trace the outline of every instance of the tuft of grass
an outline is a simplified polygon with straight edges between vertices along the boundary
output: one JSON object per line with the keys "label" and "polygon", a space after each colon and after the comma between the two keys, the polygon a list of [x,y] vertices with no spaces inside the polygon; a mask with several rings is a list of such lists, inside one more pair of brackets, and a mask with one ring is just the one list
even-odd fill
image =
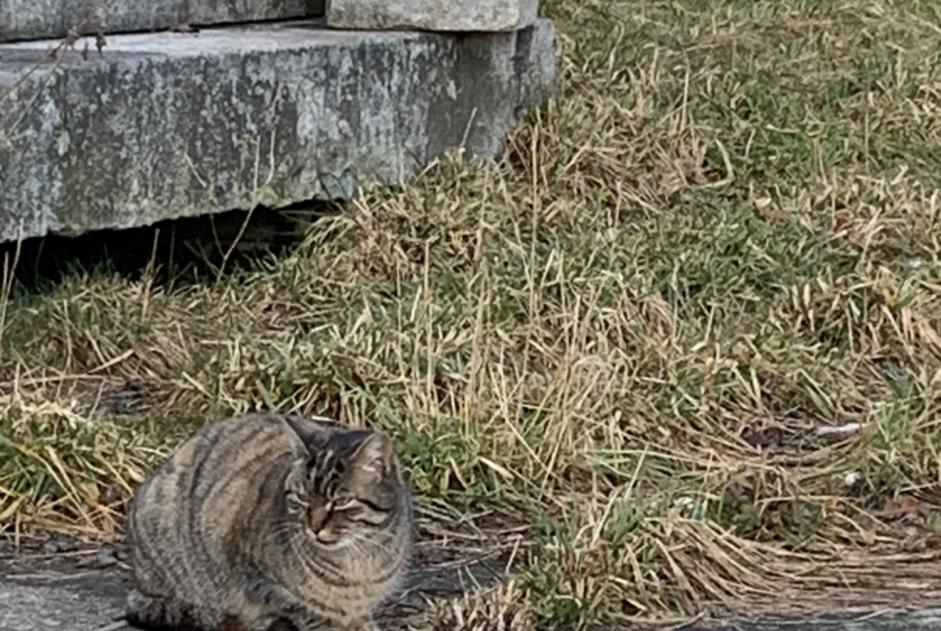
{"label": "tuft of grass", "polygon": [[149,470],[166,452],[154,438],[157,433],[152,426],[150,432],[102,420],[91,420],[55,402],[31,402],[5,397],[0,404],[0,525],[7,527],[18,537],[39,528],[92,535],[110,535],[120,530],[127,499]]}
{"label": "tuft of grass", "polygon": [[[31,524],[111,532],[133,484],[166,448],[203,421],[246,410],[277,409],[335,415],[345,424],[379,426],[395,436],[425,512],[464,528],[501,531],[482,514],[531,525],[512,582],[434,607],[441,624],[471,628],[587,628],[593,625],[673,623],[695,616],[937,600],[941,471],[941,256],[939,218],[941,15],[933,2],[848,0],[545,3],[563,33],[561,93],[521,126],[501,163],[476,167],[451,158],[400,191],[374,191],[314,225],[299,246],[207,283],[165,284],[103,272],[73,274],[43,293],[18,288],[6,312],[0,379],[11,404],[0,425],[1,447],[14,457],[0,460],[2,527]],[[114,489],[115,502],[88,501],[82,488]],[[55,480],[56,460],[67,464],[68,483]]]}
{"label": "tuft of grass", "polygon": [[525,606],[525,595],[511,578],[507,583],[494,588],[480,591],[460,598],[434,601],[421,623],[421,627],[437,631],[445,631],[451,629],[460,629],[470,631],[531,631],[536,628]]}

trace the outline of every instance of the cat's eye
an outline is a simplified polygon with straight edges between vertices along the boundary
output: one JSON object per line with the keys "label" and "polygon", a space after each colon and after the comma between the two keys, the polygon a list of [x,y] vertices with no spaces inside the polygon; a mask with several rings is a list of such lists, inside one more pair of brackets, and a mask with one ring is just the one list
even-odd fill
{"label": "cat's eye", "polygon": [[358,509],[349,513],[349,521],[369,527],[380,527],[387,523],[389,519],[389,513],[379,511],[375,511],[363,505]]}
{"label": "cat's eye", "polygon": [[294,510],[298,510],[306,507],[310,504],[298,494],[291,492],[293,493],[288,493],[286,497],[289,509]]}
{"label": "cat's eye", "polygon": [[334,505],[334,511],[346,511],[354,508],[360,505],[359,501],[354,498],[346,499],[338,500]]}

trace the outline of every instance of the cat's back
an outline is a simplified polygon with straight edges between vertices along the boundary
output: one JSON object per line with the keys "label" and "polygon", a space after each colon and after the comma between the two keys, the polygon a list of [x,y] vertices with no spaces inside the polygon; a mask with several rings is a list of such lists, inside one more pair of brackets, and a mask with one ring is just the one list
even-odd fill
{"label": "cat's back", "polygon": [[222,545],[225,535],[243,526],[250,515],[265,511],[263,502],[277,496],[276,492],[292,459],[299,453],[298,439],[282,418],[276,415],[253,414],[236,417],[207,425],[179,446],[161,468],[137,490],[130,512],[129,533],[141,557],[155,558],[168,555],[192,556],[196,547],[208,552],[216,545]]}

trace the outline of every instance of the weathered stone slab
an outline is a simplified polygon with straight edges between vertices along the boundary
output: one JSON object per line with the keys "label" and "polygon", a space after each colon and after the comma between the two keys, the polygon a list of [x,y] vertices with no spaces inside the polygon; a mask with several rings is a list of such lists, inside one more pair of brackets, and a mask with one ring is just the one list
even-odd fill
{"label": "weathered stone slab", "polygon": [[[39,559],[29,555],[0,556],[0,631],[132,631],[136,628],[122,622],[126,595],[133,583],[129,568],[121,559],[126,559],[125,546],[118,544],[115,557],[109,547],[99,551],[83,549],[72,555],[52,555]],[[506,568],[506,558],[477,558],[470,554],[462,556],[460,548],[429,540],[419,540],[415,547],[415,559],[403,590],[377,613],[376,622],[383,631],[402,631],[421,628],[421,615],[410,618],[424,607],[430,597],[458,596],[467,583],[486,586],[494,581]]]}
{"label": "weathered stone slab", "polygon": [[538,12],[538,0],[327,0],[326,12],[328,25],[336,28],[359,29],[412,29],[437,31],[490,32],[515,30],[529,26],[536,20]]}
{"label": "weathered stone slab", "polygon": [[[894,609],[873,607],[865,609],[860,609],[853,613],[840,613],[802,617],[790,617],[773,620],[739,620],[728,623],[688,627],[689,631],[925,631],[941,629],[941,608],[924,608]],[[782,609],[789,605],[782,602]]]}
{"label": "weathered stone slab", "polygon": [[124,615],[124,597],[129,587],[113,572],[94,570],[75,570],[67,572],[44,569],[30,574],[8,576],[0,579],[0,629],[7,631],[96,631],[100,629],[116,629],[115,620]]}
{"label": "weathered stone slab", "polygon": [[160,30],[183,24],[199,25],[323,16],[324,0],[0,0],[0,41],[64,37],[72,28],[84,33],[94,32],[100,25],[106,33]]}
{"label": "weathered stone slab", "polygon": [[0,81],[13,91],[0,99],[0,240],[146,225],[163,219],[201,215],[260,204],[275,208],[304,200],[350,198],[364,185],[401,183],[449,149],[463,147],[471,156],[492,157],[500,151],[507,130],[525,109],[544,95],[555,74],[555,40],[552,22],[543,20],[520,32],[471,35],[325,30],[313,22],[204,30],[197,35],[162,33],[111,36],[103,55],[73,53],[25,74],[50,44],[42,41],[0,45]]}

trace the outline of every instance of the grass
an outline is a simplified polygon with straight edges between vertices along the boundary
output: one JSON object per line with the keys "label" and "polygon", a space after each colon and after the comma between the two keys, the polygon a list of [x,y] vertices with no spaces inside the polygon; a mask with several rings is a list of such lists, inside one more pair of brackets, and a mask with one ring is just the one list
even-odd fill
{"label": "grass", "polygon": [[941,12],[933,1],[636,1],[545,2],[563,34],[561,93],[521,127],[502,163],[478,168],[451,159],[403,190],[374,192],[313,225],[299,246],[207,282],[165,284],[148,274],[134,282],[109,271],[76,272],[42,292],[18,287],[6,309],[0,363],[0,527],[23,533],[33,526],[107,534],[121,531],[121,512],[134,484],[181,437],[206,420],[245,410],[277,408],[337,415],[345,424],[381,426],[396,438],[429,522],[448,520],[486,530],[491,521],[529,525],[512,582],[437,604],[432,613],[440,628],[560,628],[675,622],[697,616],[938,601],[941,582],[941,415]]}

